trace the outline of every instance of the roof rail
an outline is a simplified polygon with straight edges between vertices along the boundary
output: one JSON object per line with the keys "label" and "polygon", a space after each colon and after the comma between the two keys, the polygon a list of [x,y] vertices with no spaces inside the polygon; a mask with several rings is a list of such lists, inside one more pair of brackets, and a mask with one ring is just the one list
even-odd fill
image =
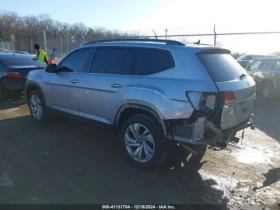
{"label": "roof rail", "polygon": [[102,40],[98,40],[86,43],[85,45],[89,44],[93,44],[103,42],[116,42],[120,41],[118,42],[133,41],[148,42],[152,42],[165,43],[168,45],[172,45],[185,46],[184,44],[178,41],[173,40],[157,39],[149,39],[133,38],[126,38],[128,39],[123,38],[121,39],[114,39]]}

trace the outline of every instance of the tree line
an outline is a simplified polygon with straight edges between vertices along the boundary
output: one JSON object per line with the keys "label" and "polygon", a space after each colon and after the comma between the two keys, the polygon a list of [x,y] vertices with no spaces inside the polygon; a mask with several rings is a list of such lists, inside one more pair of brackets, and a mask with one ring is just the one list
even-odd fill
{"label": "tree line", "polygon": [[47,14],[42,14],[37,16],[31,15],[25,16],[21,16],[14,12],[4,11],[0,11],[0,39],[7,42],[12,41],[12,35],[16,50],[20,50],[23,48],[26,50],[30,51],[33,43],[43,43],[43,35],[44,29],[46,33],[47,39],[64,39],[68,38],[75,37],[75,39],[80,39],[93,40],[103,38],[109,38],[130,37],[139,36],[139,34],[132,32],[123,32],[116,30],[109,30],[101,27],[97,28],[89,27],[82,23],[78,22],[73,24],[65,23],[53,19]]}

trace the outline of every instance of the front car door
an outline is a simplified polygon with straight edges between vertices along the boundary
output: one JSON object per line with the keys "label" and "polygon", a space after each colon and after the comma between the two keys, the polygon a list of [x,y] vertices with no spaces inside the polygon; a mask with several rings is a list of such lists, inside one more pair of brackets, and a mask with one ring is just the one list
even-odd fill
{"label": "front car door", "polygon": [[133,65],[134,49],[125,47],[97,47],[94,56],[91,67],[88,73],[86,73],[82,80],[79,93],[79,97],[80,111],[79,116],[87,118],[107,124],[112,124],[120,101],[123,100],[124,94],[129,92],[129,89],[133,82]]}
{"label": "front car door", "polygon": [[47,106],[54,109],[76,115],[78,115],[79,106],[78,99],[78,94],[80,82],[85,70],[87,67],[88,61],[92,52],[92,48],[86,48],[82,49],[79,49],[72,52],[60,62],[57,66],[57,73],[48,73],[44,78],[45,88],[48,100],[47,101]]}

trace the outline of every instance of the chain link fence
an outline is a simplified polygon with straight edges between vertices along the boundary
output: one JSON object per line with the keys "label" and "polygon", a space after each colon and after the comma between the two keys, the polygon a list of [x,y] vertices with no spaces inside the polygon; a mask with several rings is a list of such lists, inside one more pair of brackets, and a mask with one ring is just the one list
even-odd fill
{"label": "chain link fence", "polygon": [[[56,57],[61,57],[69,51],[76,47],[88,42],[102,39],[117,38],[133,38],[170,39],[179,41],[185,43],[183,44],[198,42],[196,41],[201,40],[200,44],[214,45],[227,48],[231,50],[235,51],[239,50],[232,44],[237,42],[242,46],[247,46],[247,48],[254,48],[254,51],[256,51],[263,48],[268,47],[273,51],[280,51],[280,41],[275,41],[271,42],[270,40],[280,40],[280,32],[277,32],[277,34],[269,34],[267,31],[267,34],[257,34],[253,35],[247,34],[246,36],[242,35],[226,34],[198,34],[176,35],[147,36],[131,37],[116,37],[100,35],[100,36],[80,38],[71,37],[51,39],[43,40],[43,36],[41,39],[37,39],[36,42],[32,40],[25,39],[25,41],[2,41],[0,38],[0,52],[9,52],[22,51],[30,53],[35,55],[34,44],[37,43],[50,55],[53,49],[56,49]],[[245,52],[241,48],[240,49],[241,52]]]}

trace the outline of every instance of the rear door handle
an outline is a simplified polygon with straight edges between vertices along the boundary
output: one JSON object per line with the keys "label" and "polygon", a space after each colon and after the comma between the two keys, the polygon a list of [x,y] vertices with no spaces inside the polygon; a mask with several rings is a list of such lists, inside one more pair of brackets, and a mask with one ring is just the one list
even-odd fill
{"label": "rear door handle", "polygon": [[123,86],[120,84],[111,84],[111,87],[116,88],[121,88]]}
{"label": "rear door handle", "polygon": [[78,80],[71,80],[71,83],[75,84],[79,82]]}

